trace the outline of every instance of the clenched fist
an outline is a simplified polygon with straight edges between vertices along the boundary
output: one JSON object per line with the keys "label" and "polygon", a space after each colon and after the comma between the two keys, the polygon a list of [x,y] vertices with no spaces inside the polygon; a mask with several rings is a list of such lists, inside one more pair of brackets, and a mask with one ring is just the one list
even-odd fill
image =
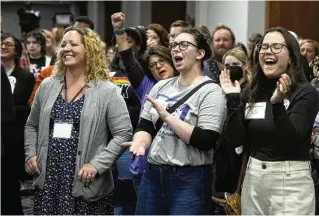
{"label": "clenched fist", "polygon": [[115,13],[111,16],[112,24],[113,28],[116,29],[122,29],[124,25],[125,21],[125,14],[121,12],[117,12],[119,13]]}

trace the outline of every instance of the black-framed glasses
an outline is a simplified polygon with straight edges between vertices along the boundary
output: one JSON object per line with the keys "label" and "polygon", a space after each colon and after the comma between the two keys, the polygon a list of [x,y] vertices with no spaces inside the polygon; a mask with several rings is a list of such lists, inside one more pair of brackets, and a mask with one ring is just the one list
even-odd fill
{"label": "black-framed glasses", "polygon": [[189,46],[190,45],[194,46],[194,47],[198,48],[198,46],[188,41],[182,41],[178,43],[176,42],[170,43],[169,45],[169,49],[172,50],[176,48],[178,46],[180,47],[178,48],[182,51],[186,50]]}
{"label": "black-framed glasses", "polygon": [[4,46],[3,45],[7,48],[11,48],[14,47],[14,44],[13,44],[9,42],[0,42],[0,47]]}
{"label": "black-framed glasses", "polygon": [[160,66],[164,66],[163,65],[165,61],[163,58],[159,58],[158,61],[153,62],[150,64],[148,65],[150,66],[148,66],[150,70],[154,70],[157,66],[159,63]]}
{"label": "black-framed glasses", "polygon": [[257,49],[260,54],[262,54],[266,53],[270,46],[270,49],[273,54],[277,54],[281,52],[283,48],[284,47],[288,47],[284,44],[280,43],[276,43],[268,44],[264,43],[262,44],[258,44],[257,47],[259,49]]}

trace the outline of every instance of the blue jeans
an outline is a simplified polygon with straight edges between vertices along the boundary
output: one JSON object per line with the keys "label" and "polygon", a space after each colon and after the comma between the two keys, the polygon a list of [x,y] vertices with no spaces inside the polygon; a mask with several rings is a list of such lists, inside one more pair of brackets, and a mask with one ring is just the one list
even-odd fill
{"label": "blue jeans", "polygon": [[212,204],[211,200],[212,188],[212,170],[211,165],[196,167],[183,167],[161,166],[148,164],[143,175],[138,195],[138,199],[136,209],[136,215],[200,215],[204,214],[206,215],[211,214],[211,208]]}
{"label": "blue jeans", "polygon": [[136,190],[136,194],[138,194],[139,189],[143,174],[139,174],[137,175],[133,175],[132,181],[133,181],[135,192]]}
{"label": "blue jeans", "polygon": [[133,178],[133,174],[130,172],[129,167],[130,162],[132,155],[132,154],[128,149],[124,151],[122,155],[118,158],[116,162],[116,166],[118,173],[118,177],[121,179],[131,179]]}

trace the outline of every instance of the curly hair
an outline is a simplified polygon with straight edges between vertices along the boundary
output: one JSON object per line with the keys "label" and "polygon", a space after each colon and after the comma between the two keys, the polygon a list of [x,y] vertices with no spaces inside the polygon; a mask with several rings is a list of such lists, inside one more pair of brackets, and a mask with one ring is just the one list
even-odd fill
{"label": "curly hair", "polygon": [[[67,28],[64,33],[65,34],[70,31],[75,31],[80,34],[82,38],[82,42],[84,46],[85,54],[85,75],[88,83],[91,82],[110,80],[109,72],[109,68],[105,60],[106,59],[105,54],[102,49],[102,42],[99,36],[92,30],[88,28],[78,28],[73,26]],[[64,63],[60,51],[57,56],[57,60],[54,67],[53,76],[63,76],[66,72],[66,67]]]}
{"label": "curly hair", "polygon": [[167,47],[168,47],[169,42],[168,33],[166,29],[161,25],[160,24],[152,23],[147,26],[146,30],[152,30],[159,36],[161,45]]}

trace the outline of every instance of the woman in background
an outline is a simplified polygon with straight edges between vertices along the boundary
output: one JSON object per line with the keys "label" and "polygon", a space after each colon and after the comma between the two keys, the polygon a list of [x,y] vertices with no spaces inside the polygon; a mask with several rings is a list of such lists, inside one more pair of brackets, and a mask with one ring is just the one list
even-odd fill
{"label": "woman in background", "polygon": [[167,31],[162,25],[153,23],[147,26],[146,31],[147,40],[147,44],[149,48],[160,45],[161,46],[168,47],[169,40]]}
{"label": "woman in background", "polygon": [[[238,181],[241,167],[242,164],[243,146],[237,146],[234,148],[227,143],[227,139],[226,135],[224,131],[220,140],[219,140],[215,155],[216,165],[216,192],[226,192],[233,193],[237,188]],[[242,90],[249,82],[251,75],[249,69],[249,63],[248,58],[244,51],[240,47],[235,47],[224,54],[222,63],[225,65],[224,74],[226,70],[230,74],[230,78],[233,82],[238,81]],[[227,103],[227,108],[229,108],[230,103]]]}
{"label": "woman in background", "polygon": [[55,53],[56,46],[54,36],[52,32],[48,30],[44,29],[43,28],[40,32],[45,38],[45,45],[46,55],[45,53],[46,60],[45,67],[49,66],[50,65],[54,65],[56,58],[56,51]]}
{"label": "woman in background", "polygon": [[301,54],[307,58],[309,64],[312,60],[313,60],[315,56],[319,55],[319,47],[318,42],[315,41],[310,39],[303,39],[300,44],[300,50]]}

